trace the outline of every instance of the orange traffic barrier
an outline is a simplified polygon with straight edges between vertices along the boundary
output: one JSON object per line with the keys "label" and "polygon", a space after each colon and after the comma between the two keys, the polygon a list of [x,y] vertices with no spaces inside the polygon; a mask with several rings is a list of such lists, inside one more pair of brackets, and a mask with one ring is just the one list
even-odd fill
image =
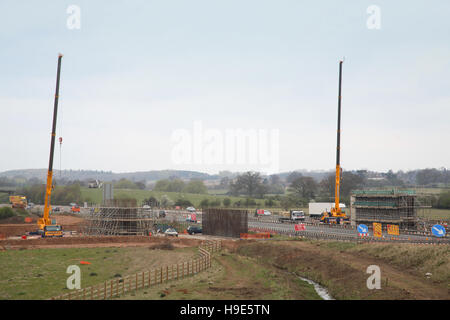
{"label": "orange traffic barrier", "polygon": [[30,217],[25,217],[24,221],[26,222],[24,223],[31,223],[32,222],[32,218]]}
{"label": "orange traffic barrier", "polygon": [[240,238],[245,239],[263,239],[270,238],[270,233],[268,232],[264,232],[262,233],[250,234],[246,233],[242,233],[240,234]]}
{"label": "orange traffic barrier", "polygon": [[185,229],[184,228],[183,234],[188,234],[187,230]]}
{"label": "orange traffic barrier", "polygon": [[80,261],[80,264],[85,265],[90,265],[91,263],[87,261]]}

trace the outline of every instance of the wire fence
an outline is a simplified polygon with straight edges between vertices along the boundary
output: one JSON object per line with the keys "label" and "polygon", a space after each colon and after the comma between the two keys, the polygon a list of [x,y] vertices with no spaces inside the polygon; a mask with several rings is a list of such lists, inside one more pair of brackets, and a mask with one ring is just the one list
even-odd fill
{"label": "wire fence", "polygon": [[134,291],[170,281],[175,280],[182,279],[196,274],[211,267],[211,254],[221,250],[221,240],[209,241],[203,242],[199,247],[198,254],[196,258],[176,264],[168,265],[140,272],[126,277],[113,279],[100,284],[80,289],[64,294],[52,297],[50,300],[104,300],[109,299],[123,295],[129,292]]}

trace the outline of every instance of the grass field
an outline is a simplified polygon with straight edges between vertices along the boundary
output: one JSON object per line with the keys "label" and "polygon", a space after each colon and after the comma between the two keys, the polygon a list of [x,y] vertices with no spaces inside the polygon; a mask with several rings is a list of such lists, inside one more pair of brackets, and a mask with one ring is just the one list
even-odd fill
{"label": "grass field", "polygon": [[225,299],[233,300],[237,299],[260,300],[268,300],[272,299],[279,300],[314,300],[321,299],[314,290],[313,286],[286,272],[281,272],[275,268],[267,265],[258,264],[254,258],[234,254],[222,253],[213,259],[211,268],[191,277],[166,283],[127,294],[118,298],[127,300],[142,299],[180,300],[184,299],[218,300]]}
{"label": "grass field", "polygon": [[[142,247],[103,248],[71,248],[16,250],[0,251],[0,300],[9,299],[46,299],[56,295],[68,292],[66,281],[69,276],[66,272],[68,265],[78,265],[81,269],[81,286],[85,287],[96,284],[116,277],[128,275],[141,271],[168,264],[176,263],[189,259],[197,252],[197,248],[186,248],[170,250],[161,250]],[[80,260],[89,261],[91,265],[79,265]]]}
{"label": "grass field", "polygon": [[[294,274],[314,280],[328,289],[332,297],[339,299],[450,299],[448,291],[450,280],[450,249],[446,246],[395,244],[366,244],[292,239],[286,240],[228,242],[223,244],[223,250],[213,256],[212,267],[193,276],[128,293],[117,299],[230,299],[253,300],[320,299],[311,285],[301,280]],[[44,299],[66,292],[67,269],[68,265],[79,265],[82,272],[82,287],[98,284],[104,281],[188,259],[195,255],[197,248],[164,250],[135,247],[101,248],[77,248],[10,250],[0,252],[0,299]],[[369,290],[366,286],[367,275],[366,268],[374,264],[381,268],[382,290]],[[91,265],[80,265],[81,260],[90,261]]]}
{"label": "grass field", "polygon": [[429,208],[425,208],[427,209],[422,209],[418,210],[418,216],[433,220],[450,220],[450,209],[443,209]]}
{"label": "grass field", "polygon": [[[243,241],[230,247],[224,246],[224,251],[214,257],[211,268],[192,277],[166,283],[127,294],[117,299],[159,299],[163,300],[180,299],[228,299],[257,300],[274,299],[278,300],[297,299],[320,299],[312,286],[298,279],[292,272],[315,281],[326,287],[334,299],[449,299],[448,286],[450,279],[450,249],[446,246],[410,245],[406,244],[362,244],[342,242],[295,240],[253,241]],[[366,268],[373,264],[380,266],[382,283],[381,290],[369,290],[366,285],[367,275]],[[431,278],[425,277],[425,273],[431,273]]]}

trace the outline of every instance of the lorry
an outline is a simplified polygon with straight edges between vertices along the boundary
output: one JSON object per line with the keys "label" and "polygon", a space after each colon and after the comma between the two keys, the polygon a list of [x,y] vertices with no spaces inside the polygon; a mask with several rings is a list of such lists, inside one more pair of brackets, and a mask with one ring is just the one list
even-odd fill
{"label": "lorry", "polygon": [[[331,209],[335,204],[334,203],[322,202],[310,202],[309,205],[309,216],[312,218],[320,219],[322,215],[323,212],[329,212]],[[346,207],[344,203],[340,203],[339,206],[340,208],[344,208]]]}
{"label": "lorry", "polygon": [[9,199],[10,203],[12,206],[12,208],[26,208],[27,206],[27,200],[25,196],[17,195],[15,196],[10,196]]}
{"label": "lorry", "polygon": [[299,210],[290,210],[290,216],[288,217],[281,217],[279,218],[279,222],[283,223],[285,222],[296,223],[294,222],[304,221],[305,219],[305,214],[303,211]]}
{"label": "lorry", "polygon": [[255,217],[266,216],[270,216],[271,214],[271,212],[267,210],[263,209],[258,209],[256,210],[255,211]]}

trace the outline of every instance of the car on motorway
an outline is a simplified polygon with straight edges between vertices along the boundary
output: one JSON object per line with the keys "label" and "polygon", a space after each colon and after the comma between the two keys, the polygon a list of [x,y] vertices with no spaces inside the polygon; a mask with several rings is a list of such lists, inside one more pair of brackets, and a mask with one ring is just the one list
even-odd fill
{"label": "car on motorway", "polygon": [[166,212],[164,210],[160,210],[158,214],[158,217],[161,218],[165,218],[166,216]]}
{"label": "car on motorway", "polygon": [[148,205],[143,205],[143,207],[142,208],[147,210],[152,208]]}
{"label": "car on motorway", "polygon": [[165,235],[168,236],[174,236],[178,237],[178,232],[173,228],[167,228],[164,232]]}
{"label": "car on motorway", "polygon": [[186,210],[190,212],[196,212],[196,209],[193,207],[187,207]]}
{"label": "car on motorway", "polygon": [[51,210],[54,212],[60,212],[61,211],[60,207],[55,207]]}
{"label": "car on motorway", "polygon": [[190,226],[187,228],[187,232],[191,235],[198,233],[202,233],[202,227],[198,226]]}

